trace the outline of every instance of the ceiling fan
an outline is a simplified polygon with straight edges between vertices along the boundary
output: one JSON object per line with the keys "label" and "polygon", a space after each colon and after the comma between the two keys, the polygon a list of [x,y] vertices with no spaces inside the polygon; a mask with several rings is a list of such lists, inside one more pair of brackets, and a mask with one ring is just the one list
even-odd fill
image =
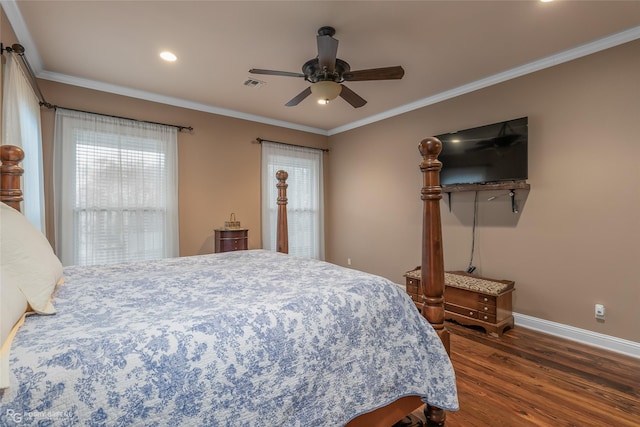
{"label": "ceiling fan", "polygon": [[379,68],[351,71],[350,66],[347,62],[337,58],[338,40],[333,38],[336,30],[328,25],[318,29],[317,41],[318,53],[317,57],[305,62],[300,73],[259,69],[250,69],[249,73],[256,74],[303,78],[312,84],[284,105],[289,106],[296,106],[303,100],[313,93],[318,99],[319,103],[325,104],[339,96],[345,100],[355,108],[363,107],[368,102],[346,86],[342,82],[401,79],[404,74],[404,69],[400,66]]}

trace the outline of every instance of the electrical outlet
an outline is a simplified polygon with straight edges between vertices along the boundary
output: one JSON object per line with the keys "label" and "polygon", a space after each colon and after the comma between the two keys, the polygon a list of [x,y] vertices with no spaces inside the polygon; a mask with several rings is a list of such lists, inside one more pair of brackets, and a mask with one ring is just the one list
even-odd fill
{"label": "electrical outlet", "polygon": [[351,258],[347,258],[347,265],[351,265]]}
{"label": "electrical outlet", "polygon": [[596,304],[595,307],[595,318],[597,319],[604,320],[605,318],[605,308],[603,304]]}

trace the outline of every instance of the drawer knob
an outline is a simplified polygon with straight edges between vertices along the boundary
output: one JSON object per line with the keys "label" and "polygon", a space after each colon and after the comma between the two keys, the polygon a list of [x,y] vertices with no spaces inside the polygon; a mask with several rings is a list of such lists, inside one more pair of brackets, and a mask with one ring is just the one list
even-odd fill
{"label": "drawer knob", "polygon": [[469,315],[472,316],[473,316],[473,312],[469,312]]}
{"label": "drawer knob", "polygon": [[488,307],[486,305],[484,308],[485,311],[488,311]]}
{"label": "drawer knob", "polygon": [[487,320],[488,318],[489,317],[485,315],[484,318],[484,320]]}
{"label": "drawer knob", "polygon": [[486,297],[484,297],[484,302],[487,302],[488,300],[488,298]]}

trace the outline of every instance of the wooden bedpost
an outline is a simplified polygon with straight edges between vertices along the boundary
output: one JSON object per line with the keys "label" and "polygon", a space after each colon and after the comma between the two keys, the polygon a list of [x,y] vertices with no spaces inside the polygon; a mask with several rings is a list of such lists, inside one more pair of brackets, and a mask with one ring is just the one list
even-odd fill
{"label": "wooden bedpost", "polygon": [[278,207],[277,222],[277,244],[276,248],[277,252],[286,253],[288,254],[288,232],[287,209],[287,203],[288,201],[286,192],[288,185],[286,181],[288,177],[288,173],[283,170],[276,171],[278,194],[277,203]]}
{"label": "wooden bedpost", "polygon": [[19,211],[20,211],[20,204],[23,200],[23,193],[21,187],[21,177],[24,171],[19,164],[24,158],[24,151],[19,147],[11,145],[0,145],[0,159],[1,163],[0,168],[0,202],[3,202]]}
{"label": "wooden bedpost", "polygon": [[[444,325],[444,267],[440,207],[442,192],[439,173],[442,168],[442,164],[437,158],[442,148],[442,144],[437,138],[431,137],[420,141],[419,150],[423,158],[420,168],[423,174],[423,186],[421,192],[421,198],[423,202],[423,222],[421,270],[421,313],[429,322],[438,334],[449,354],[450,350],[450,339],[449,334]],[[443,409],[427,405],[424,412],[427,419],[427,426],[443,426],[445,421],[445,413]]]}

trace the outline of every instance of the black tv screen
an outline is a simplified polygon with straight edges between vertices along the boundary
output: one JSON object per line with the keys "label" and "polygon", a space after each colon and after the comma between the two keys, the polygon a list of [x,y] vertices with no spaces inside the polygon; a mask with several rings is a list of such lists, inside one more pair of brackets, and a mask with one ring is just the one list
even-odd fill
{"label": "black tv screen", "polygon": [[528,179],[528,117],[524,117],[507,121],[445,134],[436,136],[442,143],[442,151],[438,158],[443,164],[440,179],[442,185],[478,183],[488,183],[504,181],[519,181]]}

